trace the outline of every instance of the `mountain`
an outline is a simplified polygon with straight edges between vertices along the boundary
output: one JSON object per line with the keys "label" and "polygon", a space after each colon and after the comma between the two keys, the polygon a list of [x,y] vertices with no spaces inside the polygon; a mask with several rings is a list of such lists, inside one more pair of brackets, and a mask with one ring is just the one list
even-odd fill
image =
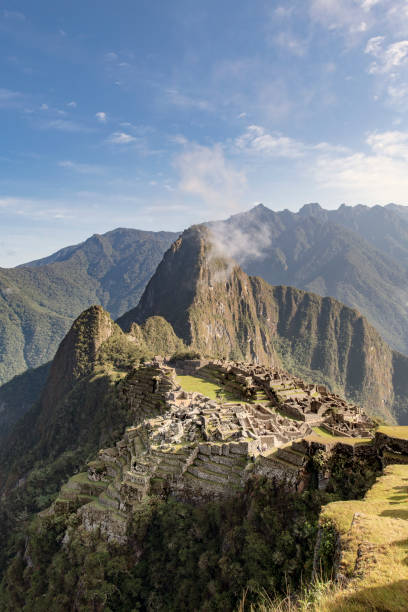
{"label": "mountain", "polygon": [[275,212],[260,204],[248,212],[236,215],[225,221],[208,224],[214,234],[219,250],[227,255],[232,255],[248,274],[260,276],[273,285],[288,285],[338,299],[345,304],[360,311],[394,349],[408,353],[408,218],[405,207],[388,206],[384,207],[377,206],[370,208],[362,206],[351,207],[341,206],[338,210],[326,211],[317,204],[305,205],[297,214],[287,211]]}
{"label": "mountain", "polygon": [[148,285],[137,307],[124,315],[116,321],[127,332],[133,323],[143,323],[149,316],[163,316],[186,343],[206,355],[248,360],[267,364],[274,363],[311,380],[323,382],[350,399],[360,402],[370,412],[392,420],[398,415],[401,422],[408,422],[404,407],[403,390],[408,373],[408,360],[391,349],[376,331],[360,313],[329,297],[323,298],[316,294],[285,286],[271,286],[261,278],[248,276],[233,260],[225,258],[214,243],[212,230],[201,226],[186,230],[167,252]]}
{"label": "mountain", "polygon": [[[394,493],[406,490],[408,447],[405,427],[382,427],[372,436],[376,426],[361,410],[319,387],[258,364],[189,360],[173,364],[180,368],[199,368],[200,377],[176,375],[176,371],[158,359],[146,362],[141,346],[155,353],[165,338],[164,348],[182,348],[169,323],[157,316],[139,325],[132,323],[130,335],[125,335],[100,306],[92,306],[77,319],[57,351],[40,403],[17,427],[0,459],[0,610],[64,611],[69,610],[208,610],[282,609],[278,602],[290,592],[301,596],[311,610],[341,610],[357,599],[359,609],[403,610],[400,605],[387,607],[387,601],[406,602],[406,495]],[[184,252],[198,255],[194,272],[200,299],[192,313],[203,317],[204,324],[210,324],[214,307],[219,314],[218,340],[234,326],[221,293],[228,283],[232,301],[231,314],[237,305],[234,285],[241,282],[240,317],[246,312],[243,330],[249,330],[253,315],[250,296],[260,279],[250,279],[231,262],[211,255],[205,230],[187,231],[166,257],[167,272],[178,269]],[[312,580],[318,567],[320,591],[346,603],[322,608]],[[340,579],[345,568],[353,588],[351,593]],[[295,406],[304,419],[292,418]],[[187,390],[183,383],[193,383],[195,388]],[[372,558],[381,560],[381,572]],[[325,583],[339,578],[340,585]],[[269,595],[277,597],[276,603],[267,600]],[[217,399],[206,396],[210,389]],[[193,340],[195,325],[189,327]]]}
{"label": "mountain", "polygon": [[29,368],[34,368],[52,359],[60,342],[77,316],[91,304],[99,303],[116,318],[136,303],[165,251],[177,236],[171,232],[147,232],[129,229],[118,229],[102,235],[95,235],[79,245],[68,247],[46,258],[13,269],[0,269],[0,385]]}
{"label": "mountain", "polygon": [[[91,306],[77,318],[58,348],[38,403],[21,418],[0,450],[0,610],[40,610],[95,609],[100,610],[239,609],[241,595],[256,606],[256,593],[295,591],[312,578],[316,566],[323,581],[338,568],[340,535],[348,542],[350,534],[342,532],[345,517],[340,510],[331,522],[320,520],[322,505],[334,500],[333,508],[365,494],[380,473],[384,462],[406,463],[407,447],[405,428],[388,427],[369,439],[373,424],[357,407],[281,371],[281,365],[360,400],[373,412],[389,416],[396,407],[396,395],[408,396],[408,358],[391,350],[361,314],[336,300],[286,286],[271,286],[262,278],[248,276],[236,263],[220,251],[211,231],[203,225],[185,231],[170,247],[147,286],[138,305],[119,319],[122,330],[101,306]],[[389,512],[395,512],[395,492],[407,477],[406,465],[400,465],[379,484],[380,498],[368,533],[365,522],[349,560],[351,578],[360,575],[358,562],[372,563],[372,538],[384,524],[389,528],[381,542],[381,551],[404,515],[403,501],[397,506],[398,519],[390,525]],[[159,360],[149,361],[154,354],[184,352],[186,348],[216,357],[250,358],[256,364],[207,363],[207,380],[195,379],[196,388],[187,392],[180,385],[173,370]],[[236,396],[214,401],[202,394],[203,385],[215,380]],[[317,423],[358,437],[339,437],[310,429]],[[367,503],[350,505],[350,525],[360,510],[374,512]],[[404,576],[403,549],[400,562],[382,566]],[[295,406],[304,406],[303,420],[288,418]],[[241,403],[252,388],[253,403]],[[406,540],[405,528],[394,545]],[[259,367],[261,362],[275,367],[274,371]],[[405,593],[403,583],[396,594]]]}
{"label": "mountain", "polygon": [[10,381],[0,387],[0,447],[2,441],[8,436],[13,426],[39,399],[48,376],[50,364],[50,362],[36,368],[27,370],[21,374],[16,376]]}
{"label": "mountain", "polygon": [[352,206],[341,205],[337,210],[325,210],[317,204],[304,205],[300,212],[304,216],[312,216],[318,219],[338,224],[358,234],[378,250],[390,256],[398,262],[406,266],[408,265],[408,206],[399,206],[391,204],[384,206],[376,206],[370,207],[362,205]]}
{"label": "mountain", "polygon": [[46,366],[48,375],[39,400],[23,415],[0,446],[0,571],[7,554],[6,542],[19,524],[19,517],[45,509],[52,500],[62,481],[80,468],[89,457],[94,455],[101,446],[111,443],[122,435],[124,427],[132,423],[134,416],[128,402],[124,400],[122,383],[131,368],[138,365],[142,357],[150,359],[160,346],[161,338],[166,337],[169,343],[173,342],[175,350],[182,350],[184,346],[167,323],[157,317],[132,332],[140,332],[139,342],[135,342],[135,335],[126,337],[101,306],[91,306],[76,319],[60,345],[51,366]]}

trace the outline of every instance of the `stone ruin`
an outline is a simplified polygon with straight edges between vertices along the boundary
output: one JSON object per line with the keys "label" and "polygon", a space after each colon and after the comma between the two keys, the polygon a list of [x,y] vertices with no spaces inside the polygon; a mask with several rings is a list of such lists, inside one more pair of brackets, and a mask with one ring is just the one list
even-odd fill
{"label": "stone ruin", "polygon": [[[98,499],[78,509],[85,530],[98,528],[110,539],[120,542],[126,540],[126,525],[131,512],[145,496],[170,490],[174,496],[192,501],[221,496],[231,496],[244,488],[247,479],[256,474],[278,479],[296,490],[302,488],[309,459],[307,438],[313,433],[312,425],[326,428],[328,432],[345,437],[370,435],[371,420],[355,406],[330,393],[322,386],[310,385],[283,372],[256,365],[216,360],[169,364],[160,358],[143,365],[129,374],[122,387],[123,398],[134,414],[134,425],[128,429],[115,447],[101,450],[96,461],[89,462],[87,483],[98,491]],[[213,400],[197,392],[185,392],[177,382],[176,373],[187,373],[216,383],[239,399],[228,401],[221,399]]]}

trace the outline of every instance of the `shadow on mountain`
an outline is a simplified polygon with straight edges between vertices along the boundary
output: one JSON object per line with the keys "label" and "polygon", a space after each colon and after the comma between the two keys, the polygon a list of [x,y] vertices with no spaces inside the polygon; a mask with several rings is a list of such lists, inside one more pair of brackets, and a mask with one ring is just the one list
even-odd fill
{"label": "shadow on mountain", "polygon": [[42,390],[46,382],[51,362],[34,369],[30,369],[23,373],[16,376],[10,381],[0,387],[0,444],[9,434],[14,426],[23,415],[27,413],[31,406],[39,400]]}

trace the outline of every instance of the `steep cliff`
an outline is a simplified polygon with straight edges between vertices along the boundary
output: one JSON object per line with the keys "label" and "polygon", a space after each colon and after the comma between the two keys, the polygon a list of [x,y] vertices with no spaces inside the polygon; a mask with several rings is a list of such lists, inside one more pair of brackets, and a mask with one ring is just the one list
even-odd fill
{"label": "steep cliff", "polygon": [[186,230],[167,252],[147,287],[137,307],[119,319],[118,324],[127,331],[133,322],[141,323],[149,316],[160,315],[170,322],[179,336],[188,344],[206,355],[256,361],[264,364],[281,363],[286,369],[326,384],[351,399],[359,401],[371,413],[393,420],[397,411],[402,423],[406,417],[403,409],[396,405],[397,388],[408,372],[406,362],[390,349],[377,332],[358,312],[331,298],[323,298],[315,294],[290,287],[280,286],[273,287],[260,278],[248,276],[234,261],[224,258],[211,241],[211,231],[201,226]]}
{"label": "steep cliff", "polygon": [[259,276],[273,285],[289,285],[324,296],[331,296],[362,313],[393,349],[408,353],[408,293],[407,289],[408,271],[408,224],[401,214],[406,207],[375,206],[371,208],[363,206],[348,207],[343,205],[337,210],[325,210],[317,204],[308,204],[296,214],[287,210],[276,212],[260,204],[249,211],[235,215],[226,220],[209,224],[226,253],[232,254],[247,274]]}

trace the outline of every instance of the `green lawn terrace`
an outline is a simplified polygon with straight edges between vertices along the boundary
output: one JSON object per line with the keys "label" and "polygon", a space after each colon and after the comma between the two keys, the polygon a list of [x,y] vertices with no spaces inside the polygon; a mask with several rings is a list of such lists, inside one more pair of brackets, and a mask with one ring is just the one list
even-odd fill
{"label": "green lawn terrace", "polygon": [[[207,394],[214,399],[223,401],[240,399],[248,404],[259,404],[273,409],[276,414],[299,421],[303,421],[313,427],[323,427],[327,433],[342,437],[371,437],[374,424],[358,407],[329,392],[323,385],[308,384],[296,377],[279,370],[254,364],[231,362],[221,360],[205,361],[193,360],[186,362],[173,364],[177,374],[177,380],[184,390],[203,393],[207,387]],[[203,381],[210,382],[215,386],[206,386]]]}
{"label": "green lawn terrace", "polygon": [[175,380],[178,385],[186,392],[194,392],[199,393],[218,403],[224,403],[229,401],[234,402],[242,400],[242,396],[237,390],[235,393],[227,390],[224,385],[215,383],[197,376],[189,375],[176,375]]}
{"label": "green lawn terrace", "polygon": [[321,542],[327,547],[329,542],[337,543],[339,555],[337,574],[337,580],[344,586],[328,594],[319,604],[321,612],[338,612],[345,610],[352,612],[364,612],[368,610],[386,610],[390,612],[405,612],[408,608],[408,465],[389,465],[367,494],[363,500],[333,502],[323,508],[320,519],[321,529]]}

